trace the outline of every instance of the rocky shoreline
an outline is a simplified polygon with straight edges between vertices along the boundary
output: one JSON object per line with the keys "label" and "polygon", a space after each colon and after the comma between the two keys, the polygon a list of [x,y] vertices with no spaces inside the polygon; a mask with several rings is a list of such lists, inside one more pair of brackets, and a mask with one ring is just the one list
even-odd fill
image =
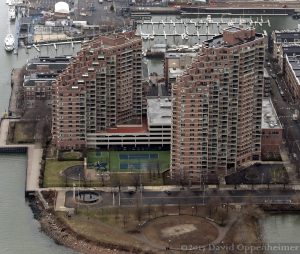
{"label": "rocky shoreline", "polygon": [[[143,251],[138,249],[128,250],[127,249],[119,250],[123,247],[119,245],[117,250],[116,246],[106,246],[109,244],[104,244],[91,240],[87,239],[83,236],[76,233],[61,221],[54,213],[53,209],[45,209],[42,204],[37,195],[33,195],[28,198],[29,205],[33,213],[35,219],[39,220],[41,227],[41,231],[53,239],[56,244],[65,246],[83,254],[114,254],[137,253],[143,253]],[[146,253],[150,254],[149,252]]]}

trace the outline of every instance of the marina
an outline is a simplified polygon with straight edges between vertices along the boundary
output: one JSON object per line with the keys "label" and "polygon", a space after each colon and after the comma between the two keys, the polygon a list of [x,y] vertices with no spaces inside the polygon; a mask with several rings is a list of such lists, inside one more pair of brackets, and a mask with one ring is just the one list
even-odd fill
{"label": "marina", "polygon": [[[260,28],[265,35],[268,32],[263,28],[267,27],[270,28],[271,24],[269,18],[263,18],[262,16],[252,17],[244,17],[240,16],[239,18],[225,17],[213,17],[210,15],[200,15],[196,18],[179,18],[176,16],[165,16],[161,18],[163,16],[154,16],[149,20],[140,20],[136,21],[136,34],[140,36],[145,41],[145,45],[151,44],[153,47],[153,43],[158,44],[165,44],[169,47],[173,44],[177,45],[180,44],[192,46],[221,33],[225,29],[231,26],[248,26]],[[148,46],[145,50],[149,50],[150,46]]]}

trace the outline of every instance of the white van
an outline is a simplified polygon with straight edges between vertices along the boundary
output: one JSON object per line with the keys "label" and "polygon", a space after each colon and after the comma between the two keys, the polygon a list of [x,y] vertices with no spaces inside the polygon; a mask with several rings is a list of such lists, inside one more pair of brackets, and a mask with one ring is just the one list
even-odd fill
{"label": "white van", "polygon": [[100,5],[101,4],[103,3],[103,0],[98,0]]}

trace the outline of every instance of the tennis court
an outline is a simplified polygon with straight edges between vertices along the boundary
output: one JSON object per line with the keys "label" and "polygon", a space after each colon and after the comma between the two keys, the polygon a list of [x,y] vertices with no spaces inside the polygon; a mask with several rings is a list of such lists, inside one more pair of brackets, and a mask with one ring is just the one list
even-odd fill
{"label": "tennis court", "polygon": [[89,151],[87,156],[89,168],[95,168],[99,165],[105,164],[108,171],[115,172],[137,172],[142,171],[147,172],[160,170],[161,171],[165,170],[169,168],[170,160],[170,151],[98,151]]}
{"label": "tennis court", "polygon": [[144,160],[153,159],[157,159],[159,158],[158,154],[149,154],[151,153],[147,154],[148,153],[144,154],[119,154],[119,159],[122,160]]}

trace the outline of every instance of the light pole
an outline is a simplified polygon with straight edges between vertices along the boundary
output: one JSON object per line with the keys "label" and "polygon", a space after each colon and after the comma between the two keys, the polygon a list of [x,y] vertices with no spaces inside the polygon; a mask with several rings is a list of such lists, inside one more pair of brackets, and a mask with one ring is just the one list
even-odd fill
{"label": "light pole", "polygon": [[140,195],[141,201],[141,207],[143,204],[143,197],[142,190],[142,186],[141,173],[140,174],[140,193],[141,197]]}
{"label": "light pole", "polygon": [[75,202],[75,189],[76,185],[77,184],[73,183],[73,199]]}

